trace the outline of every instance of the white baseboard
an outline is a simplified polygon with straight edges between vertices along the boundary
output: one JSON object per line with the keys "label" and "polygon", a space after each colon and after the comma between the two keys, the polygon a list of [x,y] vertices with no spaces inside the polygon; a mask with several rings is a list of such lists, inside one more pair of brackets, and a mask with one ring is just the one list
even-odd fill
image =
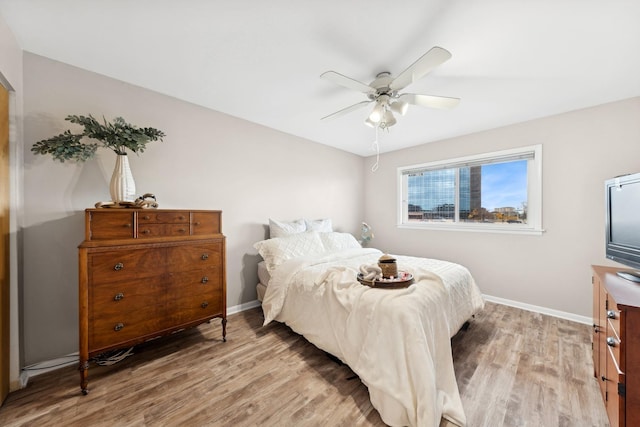
{"label": "white baseboard", "polygon": [[27,386],[29,379],[38,375],[65,367],[73,364],[77,364],[79,359],[78,351],[62,357],[38,363],[22,368],[17,384],[13,384],[21,389]]}
{"label": "white baseboard", "polygon": [[548,308],[529,304],[492,296],[488,295],[482,295],[488,301],[521,309],[547,315],[588,325],[593,325],[593,319],[589,317],[579,315]]}
{"label": "white baseboard", "polygon": [[256,300],[230,307],[227,308],[227,313],[228,315],[233,314],[247,310],[257,307],[261,305],[260,301]]}

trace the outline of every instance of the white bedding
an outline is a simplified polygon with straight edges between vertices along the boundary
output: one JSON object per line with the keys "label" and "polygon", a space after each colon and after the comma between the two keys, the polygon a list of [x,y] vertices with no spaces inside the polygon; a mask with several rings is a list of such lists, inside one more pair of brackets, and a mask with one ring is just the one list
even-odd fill
{"label": "white bedding", "polygon": [[339,251],[312,257],[300,257],[287,260],[272,270],[262,306],[265,314],[265,325],[274,320],[285,323],[316,346],[336,356],[350,366],[368,388],[372,404],[379,412],[384,422],[393,426],[439,426],[441,418],[458,425],[465,425],[465,418],[454,375],[450,339],[471,316],[483,307],[483,298],[468,270],[457,264],[431,259],[397,256],[398,269],[413,274],[416,283],[404,289],[375,289],[360,284],[356,279],[358,267],[364,264],[375,264],[382,253],[375,249],[359,248]]}

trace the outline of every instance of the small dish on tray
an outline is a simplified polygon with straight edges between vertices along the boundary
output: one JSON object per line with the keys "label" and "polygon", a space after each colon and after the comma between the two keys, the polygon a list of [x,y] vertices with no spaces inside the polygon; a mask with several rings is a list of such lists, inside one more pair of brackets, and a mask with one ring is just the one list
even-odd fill
{"label": "small dish on tray", "polygon": [[392,289],[406,288],[407,287],[414,283],[414,278],[410,273],[399,271],[398,274],[399,277],[395,278],[383,278],[379,279],[369,280],[364,279],[363,274],[358,272],[357,276],[357,280],[362,284],[373,288]]}

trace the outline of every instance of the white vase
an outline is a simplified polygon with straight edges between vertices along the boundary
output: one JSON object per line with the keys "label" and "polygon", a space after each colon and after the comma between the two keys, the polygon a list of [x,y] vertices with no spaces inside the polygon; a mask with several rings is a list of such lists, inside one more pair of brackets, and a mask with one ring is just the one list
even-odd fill
{"label": "white vase", "polygon": [[127,154],[118,154],[116,160],[116,164],[110,183],[110,192],[112,201],[117,203],[122,202],[130,202],[134,201],[136,192],[134,179],[129,164]]}

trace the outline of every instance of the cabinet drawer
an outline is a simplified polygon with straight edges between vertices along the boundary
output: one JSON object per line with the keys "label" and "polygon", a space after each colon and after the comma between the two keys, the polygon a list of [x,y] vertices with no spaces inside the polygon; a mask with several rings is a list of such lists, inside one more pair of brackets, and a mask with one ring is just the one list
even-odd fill
{"label": "cabinet drawer", "polygon": [[90,285],[105,283],[119,282],[136,279],[152,277],[162,272],[161,268],[164,262],[163,249],[135,249],[91,254],[89,258]]}
{"label": "cabinet drawer", "polygon": [[116,347],[125,342],[142,337],[152,335],[157,331],[161,331],[170,325],[169,319],[158,317],[155,310],[151,309],[147,310],[137,310],[127,316],[109,317],[103,316],[96,318],[90,319],[89,344],[89,348],[91,352],[100,350],[109,347]]}
{"label": "cabinet drawer", "polygon": [[220,212],[192,212],[191,222],[193,235],[220,234],[221,232],[221,219]]}
{"label": "cabinet drawer", "polygon": [[157,223],[160,224],[189,224],[189,211],[150,211],[140,212],[138,216],[138,225]]}
{"label": "cabinet drawer", "polygon": [[170,269],[174,271],[187,271],[197,269],[203,269],[222,265],[222,255],[223,245],[222,240],[214,242],[199,244],[176,246],[168,248],[167,257],[167,263]]}
{"label": "cabinet drawer", "polygon": [[147,224],[140,224],[138,228],[138,233],[137,237],[142,239],[145,238],[172,236],[189,236],[189,224],[161,224],[149,223]]}
{"label": "cabinet drawer", "polygon": [[222,280],[221,267],[216,266],[208,269],[173,273],[170,275],[171,279],[167,287],[167,293],[194,295],[196,294],[200,295],[209,292],[213,289],[220,289],[222,285]]}
{"label": "cabinet drawer", "polygon": [[152,277],[146,280],[141,280],[104,283],[97,283],[90,287],[89,292],[89,301],[92,307],[91,315],[96,316],[98,312],[100,316],[113,314],[117,315],[129,313],[140,308],[152,307],[156,306],[159,300],[158,295],[166,294],[167,284],[163,282],[161,277]]}
{"label": "cabinet drawer", "polygon": [[[613,331],[618,338],[621,338],[620,319],[621,313],[616,308],[617,306],[613,300],[609,299],[609,307],[614,307],[613,309],[609,308],[606,312],[606,316],[609,329]],[[612,334],[611,332],[608,334]]]}
{"label": "cabinet drawer", "polygon": [[222,315],[222,290],[213,290],[209,295],[187,295],[180,298],[173,302],[174,309],[170,318],[177,324],[183,324],[196,321],[208,317]]}
{"label": "cabinet drawer", "polygon": [[134,230],[133,223],[134,223],[133,212],[125,211],[112,211],[107,210],[91,212],[89,221],[87,221],[87,235],[90,240],[98,240],[121,239],[132,238]]}
{"label": "cabinet drawer", "polygon": [[610,353],[614,357],[616,364],[619,368],[620,371],[624,372],[624,367],[621,362],[621,356],[620,358],[622,342],[620,341],[619,337],[614,334],[612,330],[608,326],[606,337],[606,344]]}

